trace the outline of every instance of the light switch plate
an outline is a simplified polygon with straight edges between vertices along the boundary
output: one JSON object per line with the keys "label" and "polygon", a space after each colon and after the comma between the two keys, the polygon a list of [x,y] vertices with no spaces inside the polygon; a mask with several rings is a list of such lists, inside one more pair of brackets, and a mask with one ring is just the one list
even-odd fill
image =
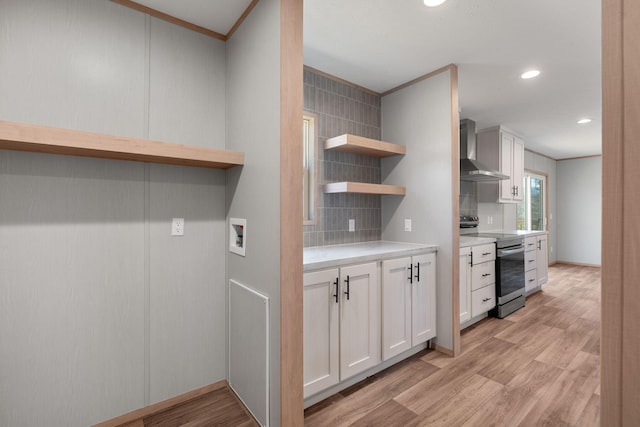
{"label": "light switch plate", "polygon": [[349,228],[349,232],[355,232],[355,219],[349,219],[349,225],[348,223]]}
{"label": "light switch plate", "polygon": [[412,229],[412,223],[411,219],[405,219],[405,231],[410,232]]}

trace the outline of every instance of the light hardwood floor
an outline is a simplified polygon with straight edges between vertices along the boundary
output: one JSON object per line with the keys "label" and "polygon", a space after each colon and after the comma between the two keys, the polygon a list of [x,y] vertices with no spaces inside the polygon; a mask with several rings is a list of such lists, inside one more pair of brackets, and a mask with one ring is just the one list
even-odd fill
{"label": "light hardwood floor", "polygon": [[549,268],[549,283],[539,292],[527,298],[526,307],[504,319],[487,318],[462,332],[462,355],[454,359],[433,351],[425,351],[305,410],[305,426],[505,426],[575,426],[586,427],[599,425],[600,361],[600,268],[558,265]]}

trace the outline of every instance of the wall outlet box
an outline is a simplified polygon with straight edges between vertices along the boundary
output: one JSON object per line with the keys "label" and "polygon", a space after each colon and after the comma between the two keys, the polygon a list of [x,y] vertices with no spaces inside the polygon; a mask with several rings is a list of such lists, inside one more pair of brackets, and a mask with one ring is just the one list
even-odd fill
{"label": "wall outlet box", "polygon": [[348,222],[349,232],[355,232],[355,219],[349,219]]}
{"label": "wall outlet box", "polygon": [[172,220],[171,235],[174,236],[184,236],[184,218],[173,218]]}
{"label": "wall outlet box", "polygon": [[405,221],[404,228],[406,232],[410,232],[412,229],[412,223],[411,219],[405,219]]}
{"label": "wall outlet box", "polygon": [[246,252],[247,232],[247,220],[239,218],[230,218],[229,223],[230,224],[229,231],[229,251],[238,255],[245,256]]}

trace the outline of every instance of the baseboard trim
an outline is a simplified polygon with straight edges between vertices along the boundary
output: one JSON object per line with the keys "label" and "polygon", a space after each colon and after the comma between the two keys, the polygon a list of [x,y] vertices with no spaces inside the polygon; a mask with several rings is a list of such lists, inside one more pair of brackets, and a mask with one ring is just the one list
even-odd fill
{"label": "baseboard trim", "polygon": [[443,347],[437,344],[434,345],[434,350],[449,356],[454,357],[454,353],[453,350]]}
{"label": "baseboard trim", "polygon": [[[227,380],[221,380],[221,381],[211,384],[165,400],[133,411],[109,420],[96,424],[92,427],[124,427],[143,426],[143,419],[147,417],[163,411],[177,407],[202,396],[225,387],[230,389]],[[244,410],[244,405],[241,403]],[[233,393],[236,398],[238,397]]]}
{"label": "baseboard trim", "polygon": [[595,264],[583,263],[568,261],[559,261],[561,260],[554,262],[554,265],[568,265],[575,266],[588,267],[601,268],[601,264]]}

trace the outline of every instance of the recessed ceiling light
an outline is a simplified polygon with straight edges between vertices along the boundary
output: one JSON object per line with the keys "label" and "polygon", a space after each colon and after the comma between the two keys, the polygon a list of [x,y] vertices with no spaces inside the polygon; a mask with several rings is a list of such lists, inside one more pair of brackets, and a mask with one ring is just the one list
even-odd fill
{"label": "recessed ceiling light", "polygon": [[591,122],[593,120],[589,118],[583,118],[577,121],[578,124],[586,124]]}
{"label": "recessed ceiling light", "polygon": [[530,79],[536,77],[540,74],[540,71],[538,70],[529,70],[520,75],[522,79]]}
{"label": "recessed ceiling light", "polygon": [[440,5],[442,4],[447,0],[424,0],[424,4],[429,7],[435,7]]}

